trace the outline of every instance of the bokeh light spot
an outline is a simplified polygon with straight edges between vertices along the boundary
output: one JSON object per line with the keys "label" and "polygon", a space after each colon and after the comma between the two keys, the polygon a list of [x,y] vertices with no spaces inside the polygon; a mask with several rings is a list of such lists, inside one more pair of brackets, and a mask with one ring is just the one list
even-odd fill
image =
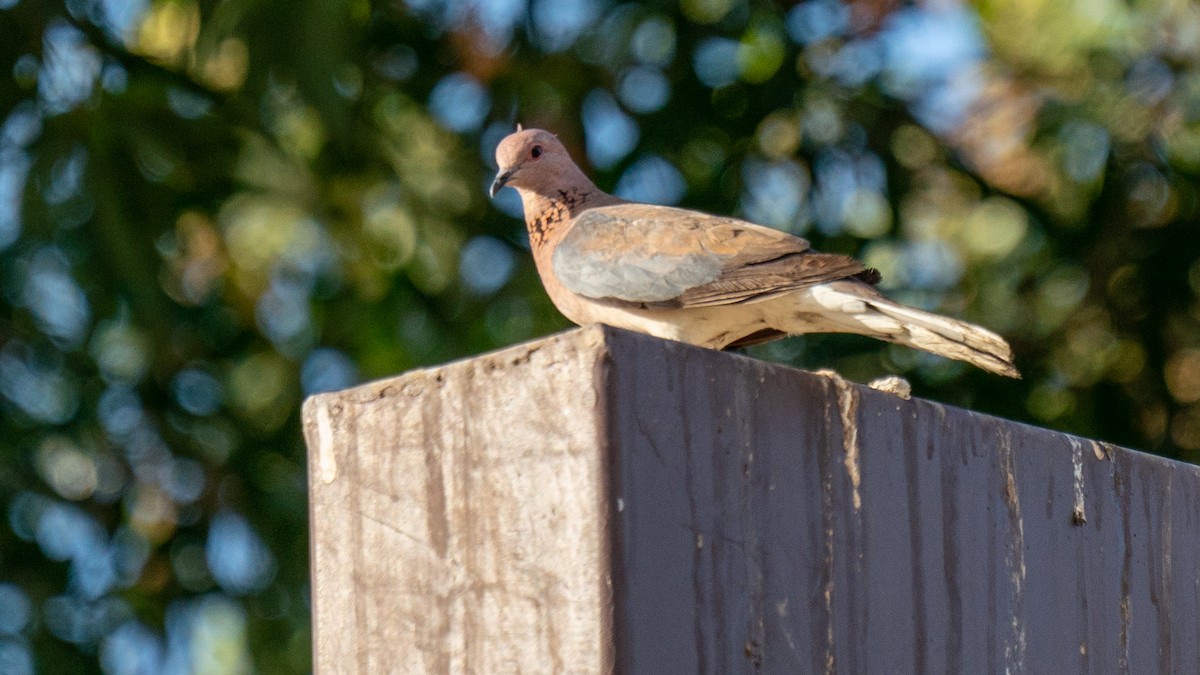
{"label": "bokeh light spot", "polygon": [[737,59],[742,80],[752,84],[761,84],[771,79],[783,64],[786,51],[784,38],[775,24],[763,21],[755,24],[743,36],[737,52]]}
{"label": "bokeh light spot", "polygon": [[1171,418],[1170,429],[1171,439],[1181,448],[1185,450],[1200,450],[1200,406],[1193,406],[1176,414]]}
{"label": "bokeh light spot", "polygon": [[738,77],[740,71],[738,42],[727,38],[710,37],[700,41],[693,54],[693,67],[697,77],[702,83],[711,88],[718,88],[734,82]]}
{"label": "bokeh light spot", "polygon": [[595,89],[585,97],[582,107],[582,117],[585,131],[586,145],[589,160],[597,169],[608,169],[624,158],[636,147],[639,137],[638,126],[632,118],[623,112],[609,93],[601,89]]}
{"label": "bokeh light spot", "polygon": [[301,370],[301,383],[305,396],[319,393],[344,389],[356,383],[359,378],[356,366],[351,358],[339,350],[328,348],[319,348],[313,350],[306,359]]}
{"label": "bokeh light spot", "polygon": [[1032,415],[1043,421],[1051,421],[1065,416],[1075,408],[1076,402],[1076,397],[1072,391],[1060,385],[1049,383],[1044,383],[1035,387],[1027,397],[1027,408]]}
{"label": "bokeh light spot", "polygon": [[249,50],[244,40],[236,37],[223,39],[202,65],[202,71],[204,79],[210,86],[219,90],[232,91],[239,89],[244,83],[249,67]]}
{"label": "bokeh light spot", "polygon": [[530,337],[534,324],[534,318],[528,301],[523,297],[512,297],[501,299],[489,305],[484,318],[484,324],[490,339],[496,344],[512,344]]}
{"label": "bokeh light spot", "polygon": [[92,495],[98,485],[98,470],[90,456],[82,451],[78,446],[65,436],[53,435],[47,437],[39,444],[37,452],[37,464],[42,478],[63,498],[74,501],[82,500]]}
{"label": "bokeh light spot", "polygon": [[670,205],[678,203],[686,192],[686,184],[681,173],[670,162],[656,155],[647,155],[634,162],[620,178],[614,191],[616,195],[628,200],[663,205]]}
{"label": "bokeh light spot", "polygon": [[653,66],[665,66],[673,62],[676,45],[675,30],[668,18],[655,16],[642,21],[634,31],[630,44],[630,48],[635,58],[643,64]]}
{"label": "bokeh light spot", "polygon": [[841,35],[850,29],[850,6],[836,0],[806,0],[795,5],[788,13],[786,23],[788,33],[794,41],[803,45]]}
{"label": "bokeh light spot", "polygon": [[802,125],[805,136],[820,145],[831,145],[840,140],[845,130],[843,113],[834,102],[824,97],[818,97],[809,101],[804,108],[802,121]]}
{"label": "bokeh light spot", "polygon": [[246,519],[241,515],[226,511],[218,514],[212,520],[206,547],[206,559],[214,579],[229,593],[240,595],[264,589],[274,577],[275,565],[274,558]]}
{"label": "bokeh light spot", "polygon": [[548,53],[555,53],[565,50],[575,43],[579,36],[593,20],[598,10],[595,0],[532,0],[532,16],[536,39],[542,50]]}
{"label": "bokeh light spot", "polygon": [[56,248],[47,247],[36,252],[28,264],[22,300],[24,305],[37,317],[40,326],[44,332],[68,345],[76,345],[81,341],[90,318],[90,310],[86,296],[71,276],[68,262],[64,254]]}
{"label": "bokeh light spot", "polygon": [[163,671],[163,647],[159,638],[140,622],[131,620],[121,625],[104,639],[100,651],[100,659],[105,672],[111,675],[144,675]]}
{"label": "bokeh light spot", "polygon": [[964,268],[961,258],[946,242],[938,240],[913,242],[904,248],[903,257],[903,277],[908,283],[917,288],[937,290],[951,288],[957,284],[962,276]]}
{"label": "bokeh light spot", "polygon": [[478,80],[466,73],[455,73],[445,77],[435,85],[429,96],[429,107],[431,112],[447,129],[458,132],[466,132],[478,130],[482,124],[490,106],[490,96]]}
{"label": "bokeh light spot", "polygon": [[361,206],[364,219],[364,231],[373,241],[372,253],[385,269],[395,269],[408,264],[415,252],[418,238],[417,227],[409,211],[404,206],[398,186],[390,184],[381,184],[366,192],[363,197]]}
{"label": "bokeh light spot", "polygon": [[793,114],[777,111],[767,116],[759,125],[756,134],[759,149],[769,158],[778,159],[792,155],[798,149],[801,139],[801,132],[799,122]]}
{"label": "bokeh light spot", "polygon": [[[0,583],[0,635],[17,635],[25,629],[31,618],[31,603],[25,592],[17,585],[10,583]],[[1,668],[0,672],[8,672]]]}
{"label": "bokeh light spot", "polygon": [[844,208],[844,225],[846,232],[860,238],[869,239],[881,236],[890,230],[892,223],[892,213],[890,204],[883,195],[873,190],[859,189],[852,193]]}
{"label": "bokeh light spot", "polygon": [[473,292],[479,295],[490,295],[503,287],[510,277],[515,267],[515,257],[510,247],[499,240],[489,236],[479,236],[469,240],[462,250],[459,268],[460,275],[465,285]]}
{"label": "bokeh light spot", "polygon": [[263,352],[246,357],[232,369],[227,380],[227,391],[233,407],[246,419],[263,428],[272,429],[284,421],[291,406],[290,400],[293,375],[288,363],[275,352]]}
{"label": "bokeh light spot", "polygon": [[1017,204],[1011,200],[1001,197],[992,197],[982,201],[972,211],[964,223],[962,231],[965,245],[970,253],[983,258],[994,259],[1000,258],[1012,252],[1027,234],[1028,224],[1026,212]]}
{"label": "bokeh light spot", "polygon": [[107,381],[137,382],[144,376],[149,367],[152,354],[152,348],[144,334],[134,327],[122,321],[105,321],[94,331],[90,344],[90,353]]}
{"label": "bokeh light spot", "polygon": [[176,87],[167,89],[167,102],[170,109],[182,118],[192,120],[200,118],[209,112],[213,106],[213,102],[205,96],[193,91]]}
{"label": "bokeh light spot", "polygon": [[175,2],[153,3],[144,14],[135,38],[135,50],[162,62],[173,63],[181,59],[194,46],[200,31],[201,16],[198,4],[191,0],[181,0]]}
{"label": "bokeh light spot", "polygon": [[416,74],[419,64],[419,59],[414,49],[407,45],[402,44],[390,47],[376,56],[373,60],[374,69],[383,77],[395,81],[401,82],[406,81]]}
{"label": "bokeh light spot", "polygon": [[[183,616],[169,618],[169,632],[186,632],[186,643],[190,645],[189,654],[190,672],[200,675],[250,675],[254,671],[247,647],[246,614],[242,606],[230,599],[219,595],[209,595],[188,606]],[[178,626],[177,631],[170,630]]]}
{"label": "bokeh light spot", "polygon": [[1183,349],[1171,355],[1166,364],[1164,370],[1165,379],[1169,390],[1173,398],[1180,403],[1193,403],[1200,400],[1200,349]]}
{"label": "bokeh light spot", "polygon": [[0,671],[8,675],[31,675],[35,673],[32,656],[28,646],[24,641],[10,638],[0,638]]}
{"label": "bokeh light spot", "polygon": [[733,7],[733,0],[681,0],[681,9],[685,17],[696,23],[703,24],[712,24],[720,21],[728,14]]}
{"label": "bokeh light spot", "polygon": [[40,97],[48,112],[53,115],[64,113],[80,105],[89,98],[100,72],[101,58],[80,31],[62,22],[56,22],[46,30],[44,38],[44,52],[46,57],[37,80]]}
{"label": "bokeh light spot", "polygon": [[165,491],[157,485],[141,481],[126,495],[127,509],[131,529],[153,544],[158,544],[168,539],[174,534],[177,523],[177,509],[176,504]]}
{"label": "bokeh light spot", "polygon": [[805,212],[811,180],[805,168],[791,161],[783,161],[771,163],[748,161],[743,164],[743,175],[745,190],[741,200],[741,208],[747,218],[753,222],[770,226],[797,234],[802,234],[808,223],[808,214]]}
{"label": "bokeh light spot", "polygon": [[916,169],[929,165],[937,159],[938,147],[934,138],[920,127],[910,124],[906,124],[898,127],[892,136],[891,147],[893,154],[901,165],[909,169]]}
{"label": "bokeh light spot", "polygon": [[60,358],[53,358],[14,341],[0,351],[0,392],[26,414],[39,421],[52,424],[64,424],[76,413],[79,403],[79,381],[67,377]]}
{"label": "bokeh light spot", "polygon": [[25,188],[25,181],[29,176],[29,168],[32,164],[30,156],[22,151],[3,147],[0,143],[0,251],[4,251],[16,241],[20,234],[20,213],[22,213],[22,198]]}
{"label": "bokeh light spot", "polygon": [[659,111],[668,101],[670,94],[670,83],[666,76],[658,69],[647,67],[635,67],[625,72],[621,77],[618,92],[623,103],[632,111],[643,114]]}
{"label": "bokeh light spot", "polygon": [[698,185],[706,183],[713,179],[721,170],[726,158],[725,150],[720,143],[710,138],[693,138],[686,143],[681,152],[681,169],[691,185]]}
{"label": "bokeh light spot", "polygon": [[1063,145],[1063,166],[1069,176],[1078,182],[1085,183],[1094,180],[1100,176],[1108,159],[1110,147],[1109,135],[1104,128],[1098,125],[1078,120],[1071,120],[1059,131],[1059,138]]}
{"label": "bokeh light spot", "polygon": [[21,231],[22,198],[32,160],[28,154],[22,151],[6,147],[4,143],[0,143],[0,251],[6,249],[16,241]]}
{"label": "bokeh light spot", "polygon": [[222,389],[219,382],[214,376],[195,368],[190,368],[178,372],[172,382],[172,387],[176,400],[182,408],[191,414],[201,416],[211,415],[218,410],[222,400]]}

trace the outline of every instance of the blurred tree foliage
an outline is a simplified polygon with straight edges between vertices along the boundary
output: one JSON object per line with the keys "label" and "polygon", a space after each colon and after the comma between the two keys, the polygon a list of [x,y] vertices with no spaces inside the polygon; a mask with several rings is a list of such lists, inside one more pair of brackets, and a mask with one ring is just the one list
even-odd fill
{"label": "blurred tree foliage", "polygon": [[857,254],[883,271],[889,294],[990,326],[1012,339],[1025,380],[1009,382],[922,354],[846,336],[794,339],[759,348],[755,355],[811,367],[831,366],[858,380],[893,371],[909,377],[920,395],[1194,461],[1200,454],[1200,8],[1189,2],[986,0],[970,6],[954,2],[682,0],[624,4],[602,0],[65,0],[0,0],[0,439],[0,672],[158,672],[303,672],[309,668],[305,472],[297,409],[304,395],[492,349],[566,327],[541,290],[528,258],[515,195],[486,200],[494,146],[516,121],[555,130],[602,185],[631,197],[735,214],[808,236],[819,249]]}

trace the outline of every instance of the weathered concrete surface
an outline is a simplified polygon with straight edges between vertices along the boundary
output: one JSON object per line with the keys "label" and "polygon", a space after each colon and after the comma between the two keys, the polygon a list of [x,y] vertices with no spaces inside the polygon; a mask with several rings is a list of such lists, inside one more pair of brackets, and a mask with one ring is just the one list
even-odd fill
{"label": "weathered concrete surface", "polygon": [[606,347],[600,330],[557,337],[468,361],[310,398],[303,409],[309,461],[315,667],[318,673],[485,673],[602,672],[611,661],[608,610],[611,596],[607,578],[606,477],[594,370]]}
{"label": "weathered concrete surface", "polygon": [[1200,672],[1200,468],[922,401],[909,401],[819,375],[604,328],[588,328],[454,365],[310,399],[305,408],[311,479],[315,651],[318,672],[610,672],[651,673]]}

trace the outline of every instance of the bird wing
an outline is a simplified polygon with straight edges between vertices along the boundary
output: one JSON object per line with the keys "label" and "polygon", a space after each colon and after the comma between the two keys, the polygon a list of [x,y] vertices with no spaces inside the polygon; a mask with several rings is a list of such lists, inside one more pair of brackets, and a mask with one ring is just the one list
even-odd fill
{"label": "bird wing", "polygon": [[655,307],[701,307],[741,303],[827,281],[865,274],[869,270],[851,257],[813,252],[805,239],[741,220],[670,207],[638,204],[624,204],[590,209],[579,215],[552,255],[553,272],[568,290],[589,298],[622,306]]}

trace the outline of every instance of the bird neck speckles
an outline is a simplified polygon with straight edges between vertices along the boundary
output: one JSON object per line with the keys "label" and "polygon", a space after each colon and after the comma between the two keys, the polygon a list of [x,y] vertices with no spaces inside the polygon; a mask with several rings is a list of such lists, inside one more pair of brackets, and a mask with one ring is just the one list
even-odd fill
{"label": "bird neck speckles", "polygon": [[593,187],[583,188],[557,189],[545,194],[528,191],[521,191],[531,245],[536,247],[544,244],[562,224],[570,220],[587,208],[598,205],[608,196]]}

